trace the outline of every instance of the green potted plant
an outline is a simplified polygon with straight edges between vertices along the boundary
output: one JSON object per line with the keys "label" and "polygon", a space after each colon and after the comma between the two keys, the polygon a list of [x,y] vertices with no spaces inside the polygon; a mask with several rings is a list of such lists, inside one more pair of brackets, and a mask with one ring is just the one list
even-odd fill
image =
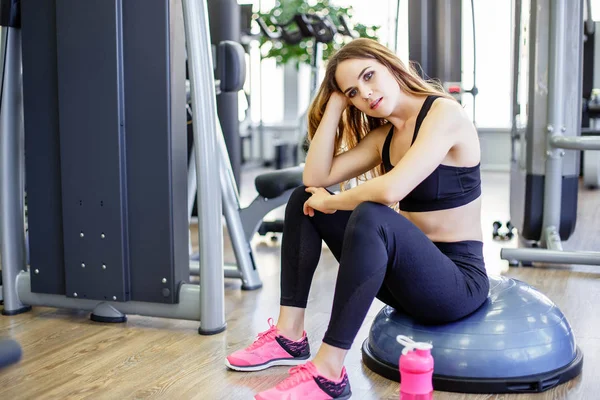
{"label": "green potted plant", "polygon": [[[309,13],[324,16],[329,16],[336,26],[340,26],[339,15],[344,15],[350,23],[353,30],[361,37],[366,37],[374,39],[378,39],[377,31],[381,28],[377,26],[367,26],[354,20],[352,6],[344,7],[336,5],[334,0],[311,1],[303,0],[278,0],[273,8],[265,13],[257,13],[268,25],[275,21],[280,24],[288,22],[298,13]],[[301,63],[310,64],[312,55],[311,38],[306,38],[297,44],[291,44],[280,41],[274,42],[263,35],[260,39],[261,53],[263,59],[272,58],[276,60],[277,65],[284,65],[292,63],[298,67]],[[336,50],[352,39],[347,36],[337,35],[331,43],[323,45],[323,61],[327,60]]]}

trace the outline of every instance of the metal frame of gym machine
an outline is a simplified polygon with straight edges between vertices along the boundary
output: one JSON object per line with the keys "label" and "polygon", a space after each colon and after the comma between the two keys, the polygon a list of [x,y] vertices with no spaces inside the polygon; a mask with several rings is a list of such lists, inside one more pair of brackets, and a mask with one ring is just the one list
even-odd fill
{"label": "metal frame of gym machine", "polygon": [[[43,306],[89,310],[100,315],[118,316],[127,313],[159,317],[200,321],[199,334],[213,334],[221,332],[226,328],[224,309],[224,292],[221,185],[219,178],[229,172],[219,167],[227,163],[219,153],[218,131],[213,64],[209,39],[208,13],[206,0],[172,0],[164,3],[183,8],[183,20],[191,83],[195,152],[200,156],[195,159],[197,174],[199,216],[200,286],[186,283],[179,285],[176,303],[168,304],[139,301],[103,301],[70,297],[53,294],[37,293],[32,291],[30,274],[27,270],[26,257],[24,215],[24,168],[23,109],[21,67],[21,34],[18,28],[2,27],[3,41],[2,54],[4,62],[0,119],[0,249],[2,253],[2,267],[4,303],[3,315],[12,315],[27,311],[32,306]],[[117,7],[121,0],[114,0]]]}
{"label": "metal frame of gym machine", "polygon": [[[258,194],[247,207],[241,208],[233,174],[224,174],[221,179],[231,183],[224,186],[224,210],[234,250],[238,259],[243,261],[246,254],[253,254],[245,250],[262,224],[266,231],[282,231],[283,221],[266,222],[262,221],[267,214],[282,205],[286,204],[294,189],[302,184],[303,164],[262,174],[256,178],[255,185]],[[264,34],[273,40],[287,40],[293,43],[298,43],[305,37],[312,37],[314,51],[311,61],[311,99],[316,91],[319,80],[318,74],[322,56],[323,44],[331,41],[336,33],[354,37],[344,16],[338,16],[341,26],[336,28],[332,20],[313,15],[305,15],[297,14],[289,23],[277,25],[278,34],[273,34],[259,17],[257,21]],[[250,259],[237,268],[226,265],[226,277],[241,278],[243,283],[242,288],[250,290],[262,286],[252,259]],[[188,213],[191,219],[196,188],[195,152],[192,148],[188,171]],[[192,254],[190,245],[191,263],[191,274],[198,274],[198,267],[196,263],[197,254]],[[299,133],[305,131],[307,110],[299,117],[300,123]],[[219,149],[224,160],[228,156],[225,141],[221,139]],[[296,23],[300,30],[288,33],[285,26]],[[219,132],[218,139],[224,138],[218,124]],[[337,186],[333,184],[331,189],[336,190]]]}
{"label": "metal frame of gym machine", "polygon": [[[529,79],[529,113],[526,132],[520,132],[517,122],[518,108],[518,86],[522,0],[515,0],[513,94],[513,113],[511,175],[511,214],[513,214],[513,201],[518,203],[516,208],[523,207],[528,198],[521,190],[525,180],[525,174],[531,172],[531,165],[536,163],[536,155],[543,174],[543,211],[541,236],[537,244],[542,248],[501,249],[501,258],[510,261],[574,264],[600,265],[600,252],[576,251],[563,251],[561,235],[561,214],[567,210],[561,202],[566,198],[563,186],[563,174],[577,158],[575,153],[566,154],[564,150],[600,150],[600,136],[578,137],[581,124],[581,85],[583,18],[583,0],[571,3],[567,0],[531,0],[531,13],[533,22],[529,27],[530,64]],[[515,150],[516,143],[525,144],[519,151]],[[574,222],[566,231],[574,229]],[[566,207],[576,207],[576,202]],[[549,24],[544,23],[545,18],[549,19]],[[545,134],[540,133],[545,128]]]}
{"label": "metal frame of gym machine", "polygon": [[[243,290],[254,290],[262,287],[262,282],[258,273],[253,255],[253,251],[250,243],[264,216],[274,209],[287,202],[293,189],[287,188],[292,185],[296,186],[301,185],[302,169],[279,171],[275,174],[263,174],[256,178],[260,182],[265,182],[273,196],[259,196],[246,208],[241,207],[235,176],[225,140],[225,136],[217,115],[217,150],[220,163],[220,176],[223,213],[225,218],[230,238],[237,262],[236,264],[224,264],[224,277],[241,279]],[[245,78],[244,52],[240,44],[232,41],[223,41],[217,48],[216,62],[221,64],[218,69],[222,71],[223,76],[229,73],[233,76],[219,78],[232,80],[223,85],[220,80],[216,81],[215,90],[216,94],[227,93],[238,93]],[[189,156],[187,172],[187,202],[188,220],[191,221],[195,200],[197,196],[198,178],[196,171],[197,156],[195,146],[192,146]],[[192,245],[190,236],[189,244],[190,266],[190,275],[200,275],[199,253],[192,253]],[[188,108],[191,104],[191,100],[188,95]],[[257,189],[260,194],[261,186],[257,184]],[[195,109],[189,112],[193,117]],[[230,71],[224,73],[225,68]],[[239,71],[244,72],[238,75]]]}

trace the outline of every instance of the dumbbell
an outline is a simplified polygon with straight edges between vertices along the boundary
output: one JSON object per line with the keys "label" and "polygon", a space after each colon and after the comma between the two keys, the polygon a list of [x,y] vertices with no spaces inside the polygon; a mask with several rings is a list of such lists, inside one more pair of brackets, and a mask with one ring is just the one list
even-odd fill
{"label": "dumbbell", "polygon": [[510,240],[513,238],[514,234],[514,227],[510,221],[506,222],[506,227],[507,231],[506,232],[502,232],[500,231],[502,227],[503,224],[499,221],[495,221],[493,224],[493,239],[496,240]]}
{"label": "dumbbell", "polygon": [[502,226],[502,223],[498,221],[495,221],[493,224],[493,239],[496,240],[500,240],[504,237],[503,236],[499,231],[499,230]]}
{"label": "dumbbell", "polygon": [[506,233],[506,237],[510,240],[513,238],[514,234],[514,228],[516,228],[512,225],[511,221],[507,221],[506,225],[508,232]]}

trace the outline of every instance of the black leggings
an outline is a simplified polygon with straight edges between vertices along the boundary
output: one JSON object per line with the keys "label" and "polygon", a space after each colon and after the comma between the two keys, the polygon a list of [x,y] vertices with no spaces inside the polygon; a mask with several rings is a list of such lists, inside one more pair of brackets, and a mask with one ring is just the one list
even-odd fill
{"label": "black leggings", "polygon": [[306,308],[311,282],[319,260],[323,239],[339,263],[339,267],[330,322],[323,342],[342,349],[350,349],[354,340],[375,297],[387,304],[412,316],[420,322],[431,324],[451,322],[468,315],[480,307],[487,298],[489,286],[482,253],[482,241],[466,241],[450,243],[434,243],[416,226],[400,214],[382,204],[370,202],[362,203],[352,211],[338,211],[333,214],[326,214],[316,211],[314,217],[303,215],[303,204],[310,196],[302,185],[294,191],[287,205],[282,243],[281,305]]}

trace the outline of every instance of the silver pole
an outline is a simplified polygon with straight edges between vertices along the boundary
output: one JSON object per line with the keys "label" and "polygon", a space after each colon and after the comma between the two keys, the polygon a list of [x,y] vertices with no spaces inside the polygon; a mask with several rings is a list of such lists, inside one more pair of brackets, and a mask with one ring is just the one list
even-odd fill
{"label": "silver pole", "polygon": [[511,162],[516,161],[517,156],[515,143],[518,139],[517,119],[520,113],[518,96],[520,61],[521,26],[522,0],[515,0],[514,4],[514,8],[513,45],[513,58],[512,62],[513,66],[512,77],[512,100],[511,111],[512,115],[511,138]]}
{"label": "silver pole", "polygon": [[530,262],[539,262],[546,263],[567,264],[590,265],[600,265],[600,252],[588,252],[582,251],[574,252],[553,250],[541,249],[529,249],[521,248],[517,249],[503,248],[501,251],[501,258],[507,260],[516,260]]}
{"label": "silver pole", "polygon": [[24,204],[23,167],[24,163],[22,111],[21,45],[21,33],[18,29],[2,27],[2,58],[4,65],[2,88],[2,99],[0,107],[0,239],[0,248],[2,259],[2,272],[4,307],[3,314],[14,314],[29,309],[21,303],[15,287],[17,274],[26,268],[25,237],[24,224]]}
{"label": "silver pole", "polygon": [[[217,123],[217,146],[219,147],[220,179],[223,212],[227,223],[229,234],[237,261],[237,266],[232,267],[224,265],[224,277],[231,278],[241,278],[243,290],[253,290],[263,286],[255,266],[252,249],[245,233],[244,225],[241,216],[241,210],[237,188],[220,123]],[[188,170],[188,216],[191,217],[197,184],[195,161],[195,149],[192,149]],[[199,275],[199,263],[190,262],[194,267],[190,269],[191,275]],[[190,240],[190,254],[192,254],[191,238]]]}
{"label": "silver pole", "polygon": [[592,9],[591,0],[586,0],[586,24],[587,32],[591,34],[595,33],[594,32],[595,25],[594,21],[592,17]]}
{"label": "silver pole", "polygon": [[[263,286],[255,266],[251,245],[243,223],[237,188],[220,124],[218,122],[217,127],[218,132],[217,141],[221,166],[220,171],[220,181],[222,193],[222,206],[234,252],[238,263],[233,269],[224,265],[224,276],[228,278],[241,278],[243,290],[253,290]],[[196,188],[195,152],[193,148],[188,171],[188,212],[191,217]],[[199,275],[199,264],[190,261],[193,266],[190,270],[191,275]],[[190,243],[190,254],[192,253]]]}
{"label": "silver pole", "polygon": [[198,211],[199,217],[198,229],[200,260],[200,321],[200,334],[213,334],[221,332],[226,328],[224,313],[223,235],[221,226],[222,208],[221,200],[219,151],[217,143],[216,97],[214,84],[214,71],[211,51],[207,4],[206,0],[183,0],[184,21],[191,88],[193,131],[196,162]]}
{"label": "silver pole", "polygon": [[320,80],[320,70],[321,62],[323,55],[323,43],[317,42],[315,39],[313,47],[313,58],[311,62],[311,85],[310,90],[311,100],[315,95],[318,89]]}
{"label": "silver pole", "polygon": [[262,283],[256,269],[250,243],[251,238],[247,238],[245,234],[240,212],[239,196],[237,189],[224,138],[220,125],[217,125],[218,131],[217,141],[218,141],[220,161],[221,162],[220,175],[223,200],[223,206],[224,214],[227,224],[229,235],[236,258],[239,271],[239,276],[242,280],[242,288],[246,290],[253,290],[262,287]]}
{"label": "silver pole", "polygon": [[552,143],[554,136],[562,136],[565,131],[564,101],[566,92],[565,87],[564,71],[566,48],[566,0],[551,1],[549,32],[550,47],[549,52],[548,101],[548,119],[546,149],[546,157],[544,195],[543,225],[541,241],[543,246],[560,250],[560,241],[556,240],[560,223],[562,188],[562,159],[565,151],[553,148]]}
{"label": "silver pole", "polygon": [[[243,279],[242,273],[240,271],[237,264],[224,264],[224,276],[227,278]],[[190,261],[190,275],[195,276],[199,276],[199,262],[195,261]]]}
{"label": "silver pole", "polygon": [[562,136],[555,136],[551,138],[551,146],[555,148],[565,149],[580,150],[600,150],[600,136],[581,136],[583,137],[575,136],[568,136],[570,137]]}

